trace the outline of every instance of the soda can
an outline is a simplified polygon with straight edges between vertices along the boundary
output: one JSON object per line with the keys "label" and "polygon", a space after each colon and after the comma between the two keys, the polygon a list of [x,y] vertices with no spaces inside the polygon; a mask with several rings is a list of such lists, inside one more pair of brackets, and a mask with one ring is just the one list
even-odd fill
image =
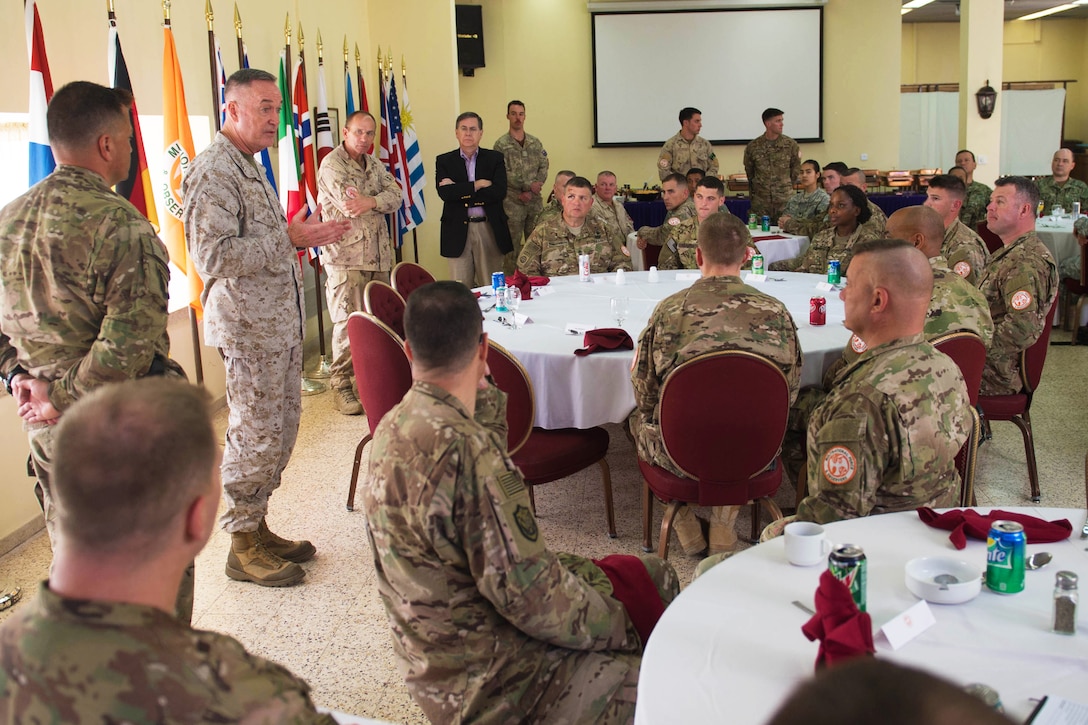
{"label": "soda can", "polygon": [[591,268],[590,261],[590,255],[586,254],[578,254],[579,272],[579,280],[583,282],[590,282],[590,272]]}
{"label": "soda can", "polygon": [[503,272],[492,272],[492,283],[493,291],[497,291],[501,287],[505,287],[505,277]]}
{"label": "soda can", "polygon": [[770,217],[767,215],[763,215],[761,218],[761,231],[770,231]]}
{"label": "soda can", "polygon": [[753,255],[751,269],[753,274],[758,275],[765,275],[764,255],[756,253],[758,254]]}
{"label": "soda can", "polygon": [[1015,521],[1000,520],[993,523],[988,535],[986,583],[991,590],[998,593],[1011,594],[1023,591],[1025,584],[1025,570],[1026,538],[1023,526]]}
{"label": "soda can", "polygon": [[810,324],[816,326],[821,326],[826,324],[826,301],[825,297],[815,296],[810,299]]}
{"label": "soda can", "polygon": [[827,280],[829,284],[838,285],[841,283],[841,266],[839,260],[829,260],[827,272]]}
{"label": "soda can", "polygon": [[866,612],[867,561],[863,549],[859,546],[851,544],[844,544],[835,547],[829,555],[829,570],[834,577],[846,584],[850,591],[854,601],[860,612]]}
{"label": "soda can", "polygon": [[1073,207],[1072,212],[1074,221],[1080,217],[1081,211],[1081,202],[1077,201],[1073,203]]}
{"label": "soda can", "polygon": [[754,213],[750,213],[748,217],[748,227],[751,229],[756,229],[758,225],[757,222],[757,218]]}

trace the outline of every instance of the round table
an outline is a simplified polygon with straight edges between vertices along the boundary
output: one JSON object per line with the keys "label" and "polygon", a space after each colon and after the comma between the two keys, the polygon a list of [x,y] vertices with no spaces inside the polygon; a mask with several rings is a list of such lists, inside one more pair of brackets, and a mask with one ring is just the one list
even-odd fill
{"label": "round table", "polygon": [[[1088,575],[1088,553],[1078,533],[1086,515],[1084,509],[1004,508],[1048,520],[1067,518],[1074,526],[1073,538],[1061,542],[1029,545],[1028,552],[1052,551],[1055,560],[1044,569],[1026,572],[1026,590],[1014,595],[998,595],[985,588],[975,600],[959,605],[928,604],[937,623],[895,651],[878,629],[918,601],[904,586],[904,564],[914,557],[940,555],[961,558],[985,569],[986,542],[972,540],[959,552],[949,543],[949,532],[925,526],[913,511],[832,523],[827,527],[832,542],[862,545],[868,560],[867,609],[872,618],[877,656],[932,672],[961,685],[981,681],[998,691],[1008,713],[1021,722],[1035,706],[1030,699],[1053,695],[1088,703],[1088,610],[1082,598],[1075,637],[1051,633],[1054,573],[1063,569],[1077,572],[1083,582]],[[810,616],[791,604],[796,599],[810,607],[824,566],[796,567],[786,562],[782,537],[743,551],[713,568],[686,588],[664,613],[647,645],[640,672],[635,723],[700,722],[764,723],[799,682],[812,675],[819,643],[808,641],[800,629]]]}
{"label": "round table", "polygon": [[1073,219],[1069,217],[1053,220],[1048,216],[1037,220],[1036,225],[1036,233],[1055,258],[1055,262],[1059,265],[1066,259],[1079,253],[1079,247],[1073,233]]}
{"label": "round table", "polygon": [[[622,325],[635,342],[659,300],[691,285],[699,276],[698,270],[659,271],[659,283],[649,284],[646,272],[626,272],[624,286],[616,286],[614,274],[592,275],[592,282],[580,282],[576,276],[552,278],[549,285],[535,289],[532,301],[523,301],[519,312],[533,320],[515,331],[497,321],[500,315],[492,309],[493,297],[481,297],[480,302],[485,317],[484,328],[492,339],[510,351],[525,366],[534,387],[536,410],[535,425],[547,429],[584,428],[625,421],[635,404],[630,372],[634,351],[626,350],[575,356],[574,351],[583,347],[584,333],[568,334],[567,325],[578,325],[586,329],[618,326],[610,311],[610,297],[625,296],[630,299],[630,315]],[[844,310],[836,292],[818,292],[816,284],[826,280],[823,275],[772,272],[758,288],[784,302],[794,319],[804,357],[801,385],[819,384],[826,369],[839,357],[851,334],[843,326]],[[809,325],[809,299],[819,293],[827,300],[826,326]]]}

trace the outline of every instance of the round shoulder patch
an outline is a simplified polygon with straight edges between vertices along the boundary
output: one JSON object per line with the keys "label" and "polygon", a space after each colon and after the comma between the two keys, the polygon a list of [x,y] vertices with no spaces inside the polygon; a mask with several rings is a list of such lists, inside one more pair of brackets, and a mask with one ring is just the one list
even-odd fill
{"label": "round shoulder patch", "polygon": [[667,223],[672,226],[676,226],[680,224],[681,222],[680,218],[674,217],[670,217]]}
{"label": "round shoulder patch", "polygon": [[955,264],[952,270],[958,275],[965,278],[971,274],[972,268],[968,262],[964,261],[960,261]]}
{"label": "round shoulder patch", "polygon": [[662,168],[668,168],[671,162],[671,160],[667,156],[663,156],[659,161],[659,166]]}
{"label": "round shoulder patch", "polygon": [[1014,293],[1011,299],[1011,306],[1016,310],[1024,310],[1032,304],[1033,300],[1032,296],[1027,290],[1021,290]]}
{"label": "round shoulder patch", "polygon": [[822,463],[822,471],[825,477],[831,484],[842,485],[851,481],[855,476],[857,469],[857,459],[851,450],[843,446],[834,446],[825,453]]}
{"label": "round shoulder patch", "polygon": [[856,334],[852,334],[850,342],[850,347],[855,353],[860,354],[867,350],[867,344],[860,338]]}

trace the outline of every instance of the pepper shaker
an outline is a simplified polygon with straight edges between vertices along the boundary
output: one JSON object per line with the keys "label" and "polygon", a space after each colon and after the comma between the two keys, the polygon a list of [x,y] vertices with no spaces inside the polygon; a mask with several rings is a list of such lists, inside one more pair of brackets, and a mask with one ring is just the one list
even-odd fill
{"label": "pepper shaker", "polygon": [[1072,635],[1076,633],[1076,611],[1079,597],[1078,592],[1078,578],[1076,573],[1069,571],[1058,571],[1056,577],[1054,596],[1054,616],[1053,631],[1057,633]]}

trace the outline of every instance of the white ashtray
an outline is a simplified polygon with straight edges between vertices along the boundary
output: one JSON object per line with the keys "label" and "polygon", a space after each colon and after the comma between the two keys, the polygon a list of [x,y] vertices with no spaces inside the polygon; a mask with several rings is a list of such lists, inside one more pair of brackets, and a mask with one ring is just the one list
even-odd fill
{"label": "white ashtray", "polygon": [[[979,567],[961,560],[945,557],[921,557],[909,561],[905,568],[905,582],[908,590],[916,596],[931,603],[948,604],[958,604],[972,600],[980,593],[983,573]],[[944,576],[954,577],[956,581],[947,580],[940,584],[936,578]]]}

